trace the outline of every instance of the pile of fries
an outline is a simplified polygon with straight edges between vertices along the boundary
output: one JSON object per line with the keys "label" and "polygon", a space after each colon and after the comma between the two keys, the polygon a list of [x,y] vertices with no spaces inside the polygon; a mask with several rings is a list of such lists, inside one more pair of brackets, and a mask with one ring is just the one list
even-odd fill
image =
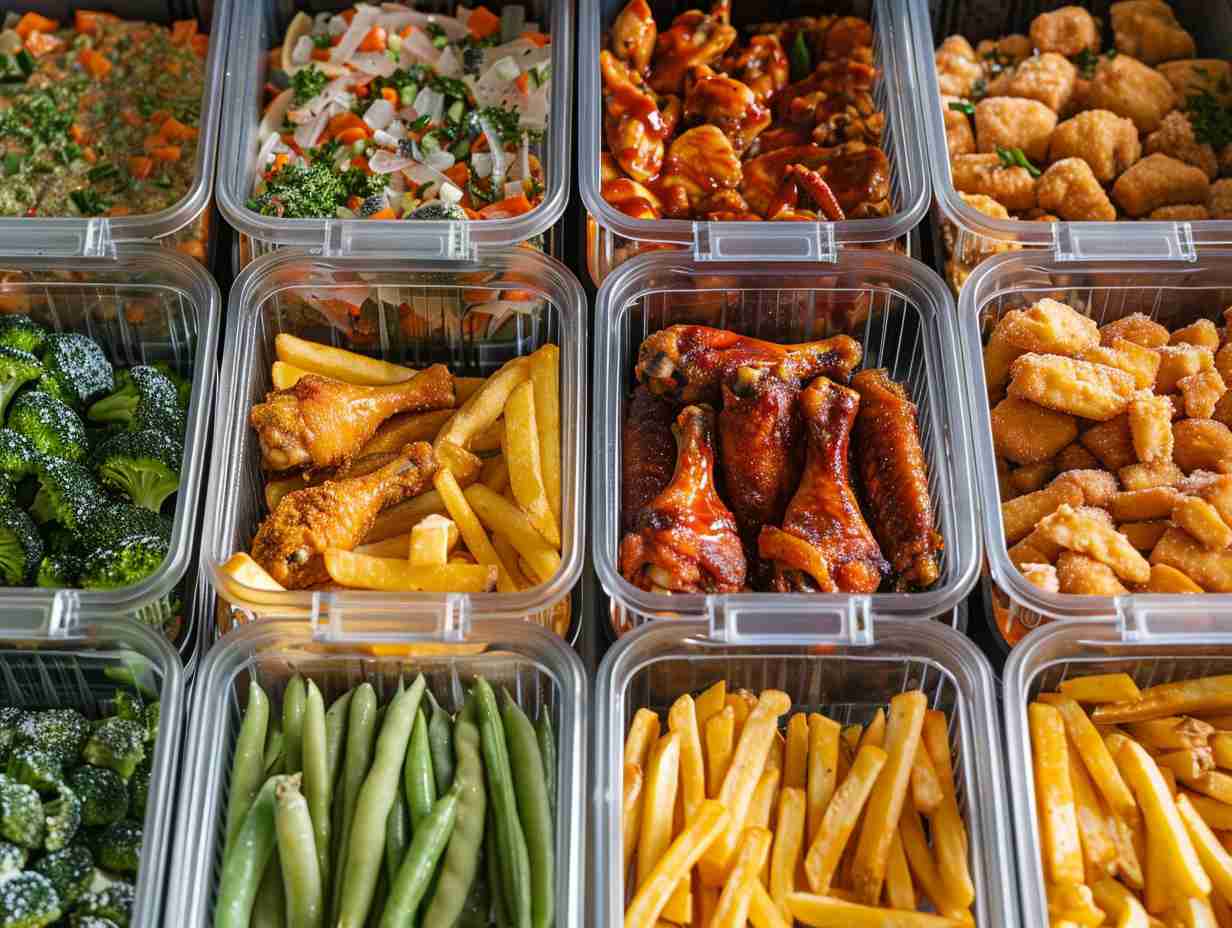
{"label": "pile of fries", "polygon": [[[551,580],[561,564],[561,454],[558,345],[548,344],[528,356],[512,359],[487,378],[454,377],[457,408],[396,415],[385,421],[342,474],[271,474],[265,485],[265,501],[271,513],[288,493],[335,476],[357,477],[376,469],[410,442],[430,440],[439,466],[431,490],[382,511],[362,544],[353,551],[330,548],[324,554],[332,588],[395,591],[468,592],[519,592]],[[410,368],[280,333],[276,338],[271,377],[274,389],[289,389],[308,373],[355,385],[376,386],[404,382],[415,374]],[[236,553],[221,569],[234,579],[258,590],[281,591],[282,587],[246,553]],[[569,596],[537,619],[563,636],[572,620]]]}
{"label": "pile of fries", "polygon": [[1126,673],[1073,678],[1060,684],[1059,692],[1043,694],[1028,707],[1042,857],[1051,925],[1179,926],[1209,928],[1232,926],[1232,717],[1232,676],[1208,677],[1160,685],[1141,692]]}
{"label": "pile of fries", "polygon": [[[957,804],[945,713],[928,709],[925,694],[915,690],[893,697],[888,712],[879,708],[869,724],[844,726],[820,714],[798,712],[787,718],[785,737],[778,726],[793,704],[786,692],[730,692],[721,680],[695,698],[685,693],[669,708],[665,733],[658,714],[643,708],[634,715],[624,744],[622,825],[624,870],[629,899],[624,928],[677,925],[707,928],[789,928],[796,922],[821,928],[952,928],[972,924],[973,885],[968,867],[966,829]],[[918,911],[925,904],[940,914]]]}

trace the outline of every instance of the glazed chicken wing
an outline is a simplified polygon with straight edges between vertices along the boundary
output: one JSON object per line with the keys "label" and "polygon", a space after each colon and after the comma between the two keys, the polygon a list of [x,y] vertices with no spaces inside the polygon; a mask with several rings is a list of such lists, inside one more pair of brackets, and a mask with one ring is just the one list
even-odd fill
{"label": "glazed chicken wing", "polygon": [[716,127],[728,138],[738,155],[771,123],[771,114],[747,85],[725,75],[717,73],[708,66],[702,65],[690,70],[687,76],[683,115],[686,121],[696,123],[707,123]]}
{"label": "glazed chicken wing", "polygon": [[634,390],[622,428],[622,531],[632,531],[638,515],[666,487],[672,476],[676,459],[676,441],[672,431],[676,416],[674,404],[653,394],[642,384]]}
{"label": "glazed chicken wing", "polygon": [[419,442],[407,446],[398,456],[383,467],[367,475],[326,482],[290,493],[282,498],[274,512],[262,522],[253,540],[251,556],[276,580],[288,589],[303,589],[328,580],[323,554],[330,546],[350,550],[362,542],[382,509],[424,492],[430,485],[436,469],[431,443]]}
{"label": "glazed chicken wing", "polygon": [[644,182],[656,177],[662,168],[667,140],[674,128],[660,110],[658,103],[638,74],[605,49],[600,54],[600,68],[604,85],[604,125],[606,141],[613,157],[631,178]]}
{"label": "glazed chicken wing", "polygon": [[741,163],[732,142],[720,129],[713,125],[700,125],[681,134],[671,144],[658,185],[663,198],[665,211],[668,215],[684,217],[692,214],[707,197],[721,190],[739,188],[742,177]]}
{"label": "glazed chicken wing", "polygon": [[752,209],[763,215],[767,215],[786,179],[789,165],[799,165],[816,172],[832,192],[847,219],[880,214],[889,207],[890,175],[888,160],[881,149],[854,142],[833,148],[808,145],[781,148],[745,161],[740,191]]}
{"label": "glazed chicken wing", "polygon": [[714,484],[715,447],[714,442],[715,412],[707,405],[685,407],[678,416],[674,429],[677,445],[676,468],[668,486],[638,513],[633,529],[622,538],[619,555],[620,572],[631,583],[650,592],[703,593],[737,592],[745,585],[746,561],[733,516],[720,498]]}
{"label": "glazed chicken wing", "polygon": [[647,72],[656,43],[657,27],[651,9],[645,0],[631,0],[617,16],[610,31],[610,43],[613,54],[642,75]]}
{"label": "glazed chicken wing", "polygon": [[258,433],[264,468],[277,471],[298,468],[313,470],[342,466],[367,442],[386,419],[400,412],[417,412],[453,407],[456,400],[453,379],[445,365],[433,365],[404,382],[385,386],[357,386],[310,374],[303,377],[291,388],[268,393],[265,401],[250,410],[249,424]]}
{"label": "glazed chicken wing", "polygon": [[861,361],[861,345],[849,336],[840,335],[820,341],[790,345],[783,345],[740,335],[732,331],[697,325],[674,325],[651,334],[640,346],[636,375],[652,392],[684,402],[718,401],[721,381],[727,372],[743,366],[772,370],[778,378],[800,385],[821,374],[844,382]]}
{"label": "glazed chicken wing", "polygon": [[715,64],[738,37],[736,29],[727,24],[725,15],[706,14],[699,10],[689,10],[676,17],[669,29],[659,34],[648,83],[656,92],[666,94],[681,94],[686,74],[693,66]]}
{"label": "glazed chicken wing", "polygon": [[888,567],[865,520],[849,478],[848,453],[851,434],[860,402],[858,393],[820,376],[800,396],[800,408],[808,438],[807,460],[801,482],[786,511],[781,528],[764,526],[758,538],[759,555],[771,571],[771,588],[777,592],[876,592]]}
{"label": "glazed chicken wing", "polygon": [[855,375],[850,385],[860,394],[860,405],[854,432],[854,458],[874,532],[896,576],[895,589],[903,591],[930,587],[939,577],[939,554],[944,542],[936,530],[928,484],[928,471],[920,441],[916,408],[902,385],[892,380],[884,369],[867,369]]}
{"label": "glazed chicken wing", "polygon": [[746,46],[730,51],[722,61],[721,70],[747,85],[762,103],[769,103],[777,92],[788,84],[790,73],[788,58],[778,38],[771,35],[753,36]]}

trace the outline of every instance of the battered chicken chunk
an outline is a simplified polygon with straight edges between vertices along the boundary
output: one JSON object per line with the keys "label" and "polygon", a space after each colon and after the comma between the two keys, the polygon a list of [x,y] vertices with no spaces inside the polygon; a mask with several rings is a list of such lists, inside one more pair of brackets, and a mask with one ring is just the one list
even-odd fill
{"label": "battered chicken chunk", "polygon": [[1026,169],[1018,166],[1007,167],[996,154],[959,155],[952,160],[951,169],[954,186],[958,191],[968,194],[982,194],[1000,202],[1006,209],[1018,211],[1033,209],[1037,204],[1036,181]]}
{"label": "battered chicken chunk", "polygon": [[957,155],[974,153],[976,149],[975,137],[970,118],[964,112],[951,108],[950,103],[961,103],[957,98],[943,96],[941,100],[947,143],[948,156],[952,158]]}
{"label": "battered chicken chunk", "polygon": [[935,64],[941,93],[958,97],[969,97],[977,81],[984,80],[984,70],[969,43],[962,36],[951,36],[945,40],[935,54]]}
{"label": "battered chicken chunk", "polygon": [[1056,161],[1073,157],[1082,158],[1090,167],[1095,177],[1102,183],[1111,182],[1141,157],[1142,149],[1137,129],[1132,121],[1107,110],[1091,109],[1080,113],[1060,123],[1053,133],[1049,149],[1049,160]]}
{"label": "battered chicken chunk", "polygon": [[1088,95],[1088,104],[1094,108],[1105,109],[1131,120],[1141,132],[1153,132],[1159,127],[1165,117],[1175,106],[1175,93],[1170,83],[1157,71],[1127,54],[1119,54],[1113,58],[1101,57],[1096,67]]}
{"label": "battered chicken chunk", "polygon": [[1012,97],[987,97],[976,104],[974,117],[978,150],[983,153],[995,153],[999,148],[1020,149],[1034,162],[1042,162],[1047,158],[1051,136],[1057,123],[1057,116],[1055,112],[1036,100]]}
{"label": "battered chicken chunk", "polygon": [[1211,145],[1198,142],[1194,135],[1193,127],[1188,116],[1178,110],[1170,113],[1164,118],[1158,129],[1147,137],[1145,149],[1147,154],[1162,153],[1199,168],[1212,180],[1218,176],[1219,166],[1215,150]]}
{"label": "battered chicken chunk", "polygon": [[1215,182],[1210,188],[1207,204],[1212,219],[1227,219],[1232,218],[1232,179],[1225,178]]}
{"label": "battered chicken chunk", "polygon": [[1058,113],[1066,107],[1074,91],[1077,69],[1067,58],[1052,52],[1045,52],[1026,59],[1014,68],[1008,69],[988,84],[987,93],[991,96],[1021,97],[1036,100]]}
{"label": "battered chicken chunk", "polygon": [[1193,37],[1181,27],[1169,5],[1159,0],[1126,0],[1110,6],[1110,19],[1117,50],[1151,65],[1175,59],[1193,58],[1196,49]]}
{"label": "battered chicken chunk", "polygon": [[1037,183],[1037,195],[1040,208],[1056,213],[1061,219],[1073,221],[1094,220],[1110,221],[1116,219],[1116,210],[1086,161],[1079,158],[1067,158],[1053,163],[1043,174]]}
{"label": "battered chicken chunk", "polygon": [[1157,65],[1157,69],[1173,86],[1178,101],[1183,101],[1192,95],[1211,93],[1225,107],[1232,105],[1232,62],[1222,59],[1186,59],[1175,61],[1170,61]]}
{"label": "battered chicken chunk", "polygon": [[1200,169],[1163,154],[1152,154],[1138,162],[1118,178],[1112,189],[1112,194],[1118,205],[1133,217],[1145,216],[1159,207],[1177,204],[1203,203],[1207,201],[1210,186],[1208,176]]}
{"label": "battered chicken chunk", "polygon": [[1031,42],[1040,52],[1055,52],[1068,58],[1077,55],[1084,50],[1098,52],[1100,48],[1100,38],[1098,26],[1091,14],[1084,7],[1070,5],[1038,15],[1031,23],[1029,31]]}

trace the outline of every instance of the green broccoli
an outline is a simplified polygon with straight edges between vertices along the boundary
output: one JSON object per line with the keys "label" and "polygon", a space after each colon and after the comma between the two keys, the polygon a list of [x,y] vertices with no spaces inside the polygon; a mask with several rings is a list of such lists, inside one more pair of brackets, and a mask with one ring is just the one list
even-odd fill
{"label": "green broccoli", "polygon": [[0,503],[0,581],[9,586],[28,586],[33,582],[44,551],[42,539],[29,515],[11,502]]}
{"label": "green broccoli", "polygon": [[42,845],[45,833],[45,816],[38,793],[32,788],[0,774],[0,836],[18,845],[29,848],[37,848]]}
{"label": "green broccoli", "polygon": [[39,524],[54,521],[75,532],[85,533],[108,503],[105,492],[88,467],[80,463],[54,458],[43,458],[38,471],[40,487],[29,512]]}
{"label": "green broccoli", "polygon": [[25,710],[14,707],[6,706],[0,708],[0,761],[4,761],[8,751],[21,734],[22,725],[25,725],[30,714]]}
{"label": "green broccoli", "polygon": [[44,371],[43,366],[33,354],[16,349],[0,346],[0,418],[2,418],[8,405],[19,389],[26,383],[40,377]]}
{"label": "green broccoli", "polygon": [[159,511],[164,501],[178,489],[183,447],[178,438],[156,430],[120,433],[104,442],[91,457],[97,476],[103,484],[124,494],[135,504],[155,512]]}
{"label": "green broccoli", "polygon": [[456,204],[449,204],[442,201],[434,201],[420,206],[413,210],[407,218],[411,220],[438,221],[446,221],[463,220],[467,218],[464,210]]}
{"label": "green broccoli", "polygon": [[114,390],[114,376],[112,367],[101,347],[87,335],[71,333],[55,333],[48,335],[42,357],[49,377],[57,382],[64,394],[74,399],[68,404],[80,409]]}
{"label": "green broccoli", "polygon": [[83,753],[85,761],[89,764],[114,770],[127,780],[145,755],[144,741],[145,731],[143,724],[112,716],[99,722],[85,746]]}
{"label": "green broccoli", "polygon": [[0,346],[7,347],[38,355],[44,346],[47,335],[47,330],[28,316],[19,314],[0,315]]}
{"label": "green broccoli", "polygon": [[41,792],[53,791],[63,779],[64,773],[63,764],[58,756],[30,742],[23,741],[13,746],[9,754],[6,769],[7,776],[12,780],[31,787]]}
{"label": "green broccoli", "polygon": [[44,804],[47,831],[43,846],[49,851],[57,851],[67,847],[77,834],[81,825],[82,809],[82,802],[71,789],[62,783],[57,786],[58,798]]}
{"label": "green broccoli", "polygon": [[87,417],[94,422],[119,424],[129,431],[160,430],[173,437],[182,437],[184,430],[184,415],[180,408],[175,384],[164,374],[150,366],[137,366],[129,370],[129,376],[122,387],[94,403],[87,411]]}
{"label": "green broccoli", "polygon": [[142,720],[145,726],[145,739],[147,743],[151,743],[155,741],[157,737],[161,718],[161,705],[160,701],[153,701],[146,705],[143,711]]}
{"label": "green broccoli", "polygon": [[28,476],[34,476],[37,472],[40,459],[38,451],[28,438],[8,428],[0,428],[0,475],[15,483]]}
{"label": "green broccoli", "polygon": [[22,393],[13,403],[8,415],[7,427],[29,440],[41,454],[72,461],[82,461],[86,458],[88,446],[84,423],[72,408],[49,394],[38,390]]}
{"label": "green broccoli", "polygon": [[175,384],[177,392],[177,400],[182,410],[186,412],[190,403],[192,386],[192,381],[188,378],[182,376],[172,368],[168,362],[155,362],[152,366],[163,374]]}
{"label": "green broccoli", "polygon": [[121,881],[112,881],[105,887],[85,893],[78,899],[75,911],[76,924],[80,926],[88,915],[112,921],[119,928],[128,928],[131,918],[135,893],[133,884]]}
{"label": "green broccoli", "polygon": [[59,380],[48,373],[44,372],[38,379],[22,388],[22,392],[34,390],[48,394],[71,408],[79,409],[79,404],[76,394],[69,388],[64,387]]}
{"label": "green broccoli", "polygon": [[89,890],[94,878],[94,862],[90,850],[82,844],[77,844],[46,854],[31,868],[50,880],[65,905],[71,907],[77,899]]}
{"label": "green broccoli", "polygon": [[69,773],[68,785],[82,802],[82,824],[93,827],[108,825],[123,819],[128,810],[129,801],[127,787],[123,777],[108,768],[84,765]]}
{"label": "green broccoli", "polygon": [[81,586],[88,589],[108,589],[126,586],[139,582],[159,568],[169,551],[170,525],[155,513],[137,506],[110,505],[90,529],[90,538],[79,581]]}
{"label": "green broccoli", "polygon": [[94,840],[95,853],[100,866],[112,871],[129,874],[135,874],[139,868],[143,836],[142,825],[126,820],[106,827]]}
{"label": "green broccoli", "polygon": [[34,584],[44,588],[59,589],[77,586],[82,566],[81,558],[71,553],[51,553],[45,555],[38,565]]}
{"label": "green broccoli", "polygon": [[22,738],[56,755],[66,764],[75,764],[78,760],[90,733],[90,724],[83,714],[73,708],[56,708],[31,712],[20,728]]}
{"label": "green broccoli", "polygon": [[0,840],[0,882],[25,868],[27,860],[27,851],[23,848],[8,841]]}
{"label": "green broccoli", "polygon": [[0,884],[0,928],[42,928],[58,920],[63,913],[60,899],[51,881],[40,873],[32,871],[24,871]]}
{"label": "green broccoli", "polygon": [[120,926],[110,919],[92,915],[82,915],[75,913],[71,917],[71,928],[120,928]]}
{"label": "green broccoli", "polygon": [[132,816],[138,820],[143,820],[146,810],[151,781],[153,756],[149,752],[145,757],[128,782],[129,799],[129,806]]}
{"label": "green broccoli", "polygon": [[117,717],[137,722],[144,723],[144,703],[139,694],[131,690],[121,689],[114,694],[114,710],[111,714]]}

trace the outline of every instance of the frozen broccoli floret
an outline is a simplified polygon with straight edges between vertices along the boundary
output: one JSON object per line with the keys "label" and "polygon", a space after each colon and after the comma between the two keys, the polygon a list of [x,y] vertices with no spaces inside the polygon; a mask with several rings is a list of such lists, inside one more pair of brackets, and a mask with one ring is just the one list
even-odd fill
{"label": "frozen broccoli floret", "polygon": [[11,748],[6,766],[6,775],[12,780],[31,787],[41,792],[53,791],[63,778],[63,764],[57,755],[32,743],[23,741],[16,744]]}
{"label": "frozen broccoli floret", "polygon": [[76,400],[69,404],[80,409],[114,390],[114,377],[112,367],[101,347],[87,336],[76,333],[53,333],[47,337],[42,358],[49,377],[55,381],[64,393]]}
{"label": "frozen broccoli floret", "polygon": [[8,586],[27,586],[33,583],[44,552],[43,542],[34,523],[28,514],[11,502],[0,502],[0,582]]}
{"label": "frozen broccoli floret", "polygon": [[57,708],[31,712],[21,727],[22,737],[40,747],[57,755],[66,764],[76,763],[90,734],[90,722],[78,711],[71,708]]}
{"label": "frozen broccoli floret", "polygon": [[129,800],[129,808],[133,817],[138,820],[143,820],[145,815],[151,781],[153,755],[148,752],[146,758],[141,762],[128,782]]}
{"label": "frozen broccoli floret", "polygon": [[92,915],[82,915],[75,913],[70,918],[71,928],[120,928],[120,926],[110,919]]}
{"label": "frozen broccoli floret", "polygon": [[157,430],[149,429],[137,432],[124,432],[110,438],[99,446],[92,455],[92,462],[99,480],[105,485],[123,494],[136,505],[158,513],[165,500],[178,490],[183,451],[180,439]]}
{"label": "frozen broccoli floret", "polygon": [[42,351],[48,334],[46,329],[25,315],[17,314],[7,314],[0,317],[0,346],[16,349],[38,355]]}
{"label": "frozen broccoli floret", "polygon": [[123,689],[116,692],[114,698],[114,710],[111,714],[117,717],[137,722],[143,722],[144,703],[139,694],[129,690]]}
{"label": "frozen broccoli floret", "polygon": [[85,893],[78,899],[75,912],[79,919],[88,916],[92,916],[110,920],[119,928],[128,928],[130,923],[135,893],[133,884],[121,881],[114,881],[102,889]]}
{"label": "frozen broccoli floret", "polygon": [[35,520],[41,523],[56,521],[74,532],[83,533],[108,501],[102,487],[86,465],[57,458],[43,458],[39,468],[40,487],[30,511]]}
{"label": "frozen broccoli floret", "polygon": [[44,804],[47,831],[44,842],[45,848],[49,851],[58,851],[68,846],[76,836],[81,825],[82,811],[82,803],[73,791],[65,785],[59,784],[57,798]]}
{"label": "frozen broccoli floret", "polygon": [[26,849],[7,841],[0,840],[0,883],[9,876],[21,871],[26,865],[28,855]]}
{"label": "frozen broccoli floret", "polygon": [[134,822],[125,820],[106,827],[95,839],[94,843],[96,856],[100,867],[120,873],[135,874],[139,868],[143,836],[142,826]]}
{"label": "frozen broccoli floret", "polygon": [[25,871],[0,883],[0,928],[42,928],[58,920],[63,914],[61,901],[51,881],[39,872]]}
{"label": "frozen broccoli floret", "polygon": [[144,743],[145,731],[144,725],[124,719],[114,717],[102,720],[95,728],[83,751],[84,759],[89,764],[114,770],[127,781],[145,755]]}
{"label": "frozen broccoli floret", "polygon": [[9,411],[7,424],[8,428],[28,439],[41,454],[72,461],[81,461],[85,459],[88,449],[84,423],[72,408],[50,394],[37,390],[22,393],[13,403]]}
{"label": "frozen broccoli floret", "polygon": [[39,587],[58,589],[77,586],[82,565],[81,558],[71,553],[51,553],[44,556],[37,569],[35,583]]}
{"label": "frozen broccoli floret", "polygon": [[407,219],[414,220],[446,221],[451,220],[466,220],[466,213],[459,205],[446,203],[440,200],[436,200],[420,206],[411,212]]}
{"label": "frozen broccoli floret", "polygon": [[7,758],[7,752],[20,736],[22,727],[26,724],[30,713],[25,710],[10,706],[0,707],[0,762]]}
{"label": "frozen broccoli floret", "polygon": [[15,483],[26,477],[36,475],[40,459],[37,449],[29,439],[8,428],[2,428],[0,432],[0,474]]}
{"label": "frozen broccoli floret", "polygon": [[156,362],[151,366],[162,373],[175,384],[177,391],[177,399],[182,410],[186,412],[190,403],[192,384],[191,380],[180,375],[166,362]]}
{"label": "frozen broccoli floret", "polygon": [[9,403],[23,385],[40,377],[44,372],[43,366],[35,356],[28,352],[0,346],[0,417],[2,417]]}
{"label": "frozen broccoli floret", "polygon": [[80,586],[89,589],[108,589],[133,585],[156,571],[168,554],[170,542],[170,528],[167,522],[155,513],[139,507],[111,505],[92,527],[86,542],[87,551],[79,579]]}
{"label": "frozen broccoli floret", "polygon": [[32,868],[50,880],[65,906],[72,907],[78,898],[88,891],[94,878],[94,863],[90,850],[82,844],[76,844],[48,854],[41,858]]}
{"label": "frozen broccoli floret", "polygon": [[26,848],[37,848],[42,845],[45,833],[45,815],[38,793],[32,788],[0,774],[0,837]]}
{"label": "frozen broccoli floret", "polygon": [[175,383],[151,366],[137,366],[129,370],[129,376],[119,389],[90,406],[86,416],[93,422],[119,424],[131,432],[152,429],[164,432],[170,436],[182,436],[184,431],[184,416],[180,408]]}
{"label": "frozen broccoli floret", "polygon": [[158,701],[153,701],[145,706],[143,713],[143,722],[145,726],[145,739],[147,743],[151,743],[155,741],[157,737],[161,718],[161,703]]}
{"label": "frozen broccoli floret", "polygon": [[129,808],[128,788],[123,777],[114,771],[103,767],[84,765],[71,772],[67,782],[82,804],[82,824],[93,827],[109,825],[124,818]]}

